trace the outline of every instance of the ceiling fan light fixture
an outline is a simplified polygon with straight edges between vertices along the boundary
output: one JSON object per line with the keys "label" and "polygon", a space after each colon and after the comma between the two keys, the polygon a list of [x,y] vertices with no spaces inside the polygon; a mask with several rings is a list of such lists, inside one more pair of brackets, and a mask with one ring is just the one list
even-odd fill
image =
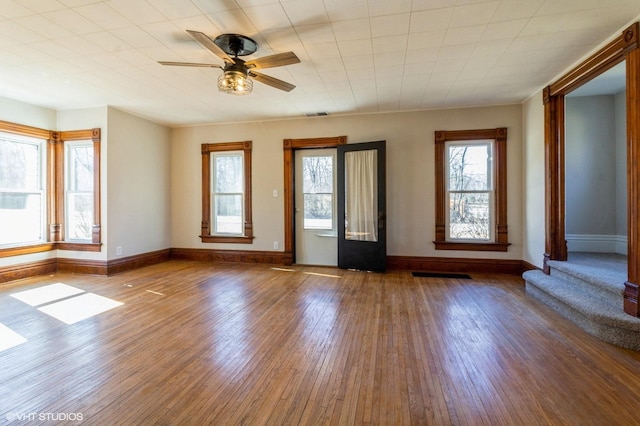
{"label": "ceiling fan light fixture", "polygon": [[245,95],[251,93],[253,88],[253,81],[241,71],[229,70],[222,73],[218,79],[218,87],[219,91],[229,94],[238,95]]}

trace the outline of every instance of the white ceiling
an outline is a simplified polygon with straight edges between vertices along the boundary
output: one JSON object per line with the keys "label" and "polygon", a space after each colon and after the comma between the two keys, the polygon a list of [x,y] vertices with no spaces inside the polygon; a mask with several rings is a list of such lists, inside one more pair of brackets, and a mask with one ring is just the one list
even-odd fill
{"label": "white ceiling", "polygon": [[[59,110],[109,105],[166,125],[178,125],[275,119],[324,112],[332,115],[520,103],[606,39],[640,15],[640,0],[629,0],[177,0],[0,0],[0,96]],[[293,50],[303,62],[262,72],[297,85],[289,94],[256,82],[253,93],[242,98],[217,92],[216,83],[220,69],[161,66],[156,60],[223,63],[218,58],[187,36],[185,29],[199,30],[214,37],[222,33],[240,33],[254,38],[261,48],[248,59]]]}

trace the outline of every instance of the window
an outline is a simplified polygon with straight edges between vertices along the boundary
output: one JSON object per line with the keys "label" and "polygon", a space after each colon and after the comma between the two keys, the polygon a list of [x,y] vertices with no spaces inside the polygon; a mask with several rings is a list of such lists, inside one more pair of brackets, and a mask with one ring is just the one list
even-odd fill
{"label": "window", "polygon": [[64,143],[65,165],[65,240],[92,241],[93,207],[94,194],[93,190],[94,176],[94,153],[91,141],[77,141]]}
{"label": "window", "polygon": [[508,241],[506,218],[506,128],[462,131],[439,131],[435,132],[436,181],[436,249],[459,250],[507,251]]}
{"label": "window", "polygon": [[212,219],[214,226],[213,233],[217,235],[243,235],[244,212],[243,203],[243,189],[244,185],[243,166],[243,151],[238,152],[216,153],[212,154],[212,166],[213,172],[211,175],[212,180],[211,185],[214,189],[212,195],[213,203],[213,212]]}
{"label": "window", "polygon": [[100,205],[100,145],[101,133],[100,128],[58,132],[0,121],[0,257],[47,251],[54,249],[84,251],[101,251]]}
{"label": "window", "polygon": [[211,243],[252,243],[253,235],[251,213],[251,141],[240,142],[203,144],[201,148],[202,158],[202,210],[201,241]]}
{"label": "window", "polygon": [[333,230],[333,216],[332,218],[334,200],[333,193],[334,181],[333,156],[305,156],[302,158],[303,174],[302,188],[304,204],[303,203],[304,217],[303,224],[304,229]]}
{"label": "window", "polygon": [[46,221],[47,217],[45,185],[46,165],[45,141],[36,138],[0,133],[0,246],[13,245],[40,244],[46,241]]}
{"label": "window", "polygon": [[89,251],[100,251],[101,247],[100,200],[100,150],[101,134],[100,129],[94,129],[59,132],[54,135],[56,191],[54,225],[51,239],[57,243],[57,248],[64,250]]}

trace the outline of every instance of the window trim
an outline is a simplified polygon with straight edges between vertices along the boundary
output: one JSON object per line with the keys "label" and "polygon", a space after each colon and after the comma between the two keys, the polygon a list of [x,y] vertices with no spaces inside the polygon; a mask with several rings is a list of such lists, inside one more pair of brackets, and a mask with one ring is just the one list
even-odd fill
{"label": "window trim", "polygon": [[[252,244],[254,238],[253,233],[252,216],[251,193],[251,159],[252,141],[243,141],[241,142],[230,142],[203,144],[201,146],[202,174],[202,217],[200,238],[203,243],[225,243]],[[212,200],[211,197],[211,164],[213,153],[226,151],[243,151],[244,191],[244,214],[243,235],[232,235],[212,234],[211,213]]]}
{"label": "window trim", "polygon": [[[51,241],[57,242],[57,248],[63,250],[86,251],[92,251],[96,252],[101,250],[101,216],[100,175],[100,155],[101,133],[99,128],[92,129],[56,132],[56,136],[53,145],[55,160],[55,204],[54,220],[51,226]],[[65,240],[65,212],[66,208],[65,189],[66,170],[65,161],[65,151],[64,146],[65,142],[83,141],[91,139],[93,146],[94,161],[93,204],[93,220],[91,241],[87,242],[74,240],[70,241]]]}
{"label": "window trim", "polygon": [[[435,238],[434,242],[436,250],[496,251],[507,252],[509,244],[508,239],[507,214],[507,169],[506,152],[507,128],[497,128],[493,129],[462,130],[454,131],[435,131],[435,181],[436,185],[435,198]],[[446,204],[447,198],[447,168],[445,162],[445,142],[460,141],[472,141],[475,140],[494,140],[493,171],[494,196],[493,205],[494,223],[492,231],[495,241],[486,242],[464,241],[453,241],[447,240],[447,208]]]}
{"label": "window trim", "polygon": [[[46,241],[33,244],[26,244],[0,248],[0,258],[50,251],[57,249],[64,250],[101,252],[101,232],[100,155],[101,128],[59,132],[0,120],[0,132],[31,137],[44,140],[46,149],[46,214],[47,218]],[[93,141],[94,151],[94,223],[92,229],[92,239],[91,243],[77,242],[67,242],[63,240],[62,228],[64,224],[64,152],[63,147],[64,141],[81,140],[89,140]]]}

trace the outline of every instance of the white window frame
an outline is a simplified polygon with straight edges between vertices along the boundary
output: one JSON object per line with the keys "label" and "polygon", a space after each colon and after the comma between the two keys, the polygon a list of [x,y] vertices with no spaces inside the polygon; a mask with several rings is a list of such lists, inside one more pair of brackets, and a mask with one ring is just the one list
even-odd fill
{"label": "white window frame", "polygon": [[[445,237],[446,241],[457,242],[469,242],[473,243],[478,242],[495,242],[495,218],[496,214],[495,209],[495,168],[493,164],[495,149],[495,140],[469,140],[467,141],[446,141],[444,150],[445,178],[445,204],[447,207],[447,213],[445,216]],[[450,210],[451,200],[451,194],[455,193],[460,194],[488,194],[488,202],[489,222],[488,227],[489,233],[488,238],[456,238],[451,236]],[[490,148],[487,167],[488,188],[485,190],[451,190],[450,185],[451,179],[450,172],[450,149],[454,147],[476,147],[479,146],[486,146]]]}
{"label": "white window frame", "polygon": [[[244,232],[245,214],[245,200],[244,187],[245,189],[244,178],[245,174],[244,167],[244,151],[222,151],[212,153],[211,158],[211,215],[212,231],[211,235],[216,236],[245,236]],[[216,197],[225,195],[240,195],[241,209],[241,220],[240,225],[241,231],[237,233],[231,232],[221,232],[217,230],[216,209]],[[241,169],[240,174],[242,181],[240,184],[241,192],[236,192],[230,193],[224,192],[216,193],[216,178],[217,174],[216,165],[216,159],[222,157],[237,157],[238,155],[241,159],[240,164]]]}
{"label": "white window frame", "polygon": [[81,193],[91,194],[92,205],[91,210],[92,217],[91,224],[95,222],[93,207],[93,200],[95,196],[95,188],[93,188],[95,171],[94,169],[91,180],[92,191],[72,191],[70,188],[70,182],[73,176],[71,169],[70,153],[73,148],[82,147],[89,148],[92,154],[92,164],[94,161],[93,157],[94,153],[94,145],[92,140],[81,140],[77,141],[65,141],[64,146],[64,199],[65,231],[64,229],[65,236],[64,240],[70,242],[92,242],[91,228],[89,231],[89,235],[87,239],[71,238],[70,233],[71,225],[72,221],[70,219],[70,203],[72,198],[71,195]]}
{"label": "white window frame", "polygon": [[[10,142],[27,144],[37,146],[38,150],[38,158],[39,162],[38,167],[38,183],[39,189],[34,191],[20,190],[14,190],[6,188],[0,190],[0,192],[12,193],[26,193],[30,194],[37,193],[41,196],[40,211],[40,231],[39,229],[40,238],[36,240],[31,240],[17,241],[4,244],[0,244],[0,247],[12,247],[35,244],[40,244],[46,242],[47,238],[47,223],[48,219],[47,210],[48,198],[46,182],[47,170],[47,160],[46,141],[42,139],[2,132],[0,132],[0,139]],[[0,167],[5,167],[5,164],[0,164]]]}

